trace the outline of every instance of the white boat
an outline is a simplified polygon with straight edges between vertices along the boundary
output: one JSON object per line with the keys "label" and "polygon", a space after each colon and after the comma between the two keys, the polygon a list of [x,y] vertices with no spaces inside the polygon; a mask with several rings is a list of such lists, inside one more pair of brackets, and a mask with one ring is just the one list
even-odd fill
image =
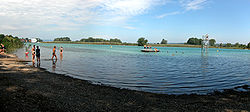
{"label": "white boat", "polygon": [[141,49],[141,52],[161,52],[159,50],[155,49]]}

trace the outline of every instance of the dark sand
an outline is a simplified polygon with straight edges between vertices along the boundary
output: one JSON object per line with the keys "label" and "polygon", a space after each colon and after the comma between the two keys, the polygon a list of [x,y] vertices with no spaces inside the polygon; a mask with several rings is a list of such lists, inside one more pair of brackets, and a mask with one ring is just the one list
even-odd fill
{"label": "dark sand", "polygon": [[59,74],[51,73],[44,70],[25,65],[26,64],[12,55],[5,56],[0,54],[0,111],[5,112],[9,111],[13,112],[20,111],[24,112],[39,111],[95,111],[136,111],[177,111],[181,112],[186,111],[199,111],[203,112],[212,111],[210,112],[219,111],[226,111],[230,112],[233,111],[246,112],[250,111],[250,93],[249,86],[246,85],[238,88],[245,88],[246,92],[242,92],[231,90],[226,90],[223,92],[215,92],[208,95],[198,95],[194,94],[188,95],[171,95],[150,93],[111,87],[103,85],[95,85],[83,80],[76,79]]}

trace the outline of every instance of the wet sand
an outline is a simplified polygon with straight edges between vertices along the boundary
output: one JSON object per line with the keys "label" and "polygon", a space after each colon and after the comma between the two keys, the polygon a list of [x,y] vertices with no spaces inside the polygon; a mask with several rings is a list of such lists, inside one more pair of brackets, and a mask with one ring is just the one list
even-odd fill
{"label": "wet sand", "polygon": [[235,89],[224,90],[224,92],[216,92],[206,95],[198,95],[194,94],[188,95],[176,95],[158,94],[117,88],[104,85],[95,85],[83,80],[76,79],[60,74],[50,73],[43,69],[36,68],[25,64],[26,61],[20,60],[13,55],[0,55],[0,111],[3,112],[12,111],[10,112],[23,111],[27,112],[34,111],[90,111],[144,111],[181,111],[179,112],[187,111],[202,111],[200,112],[208,111],[215,112],[213,111],[240,112],[250,112],[250,87],[247,85],[237,88],[246,91],[235,91]]}

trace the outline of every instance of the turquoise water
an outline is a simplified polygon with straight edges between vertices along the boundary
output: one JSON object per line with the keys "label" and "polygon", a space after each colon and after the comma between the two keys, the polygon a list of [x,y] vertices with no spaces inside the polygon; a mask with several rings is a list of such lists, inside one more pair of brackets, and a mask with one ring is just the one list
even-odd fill
{"label": "turquoise water", "polygon": [[[215,90],[221,90],[243,85],[246,84],[250,85],[250,50],[217,49],[210,48],[207,53],[201,53],[200,48],[166,47],[156,47],[162,52],[156,53],[149,53],[139,52],[143,47],[133,46],[121,46],[111,45],[97,45],[77,44],[53,44],[37,43],[41,48],[41,63],[40,67],[44,68],[52,72],[64,74],[77,78],[91,81],[96,84],[104,84],[122,88],[151,92],[167,94],[171,94],[196,93],[203,94],[211,92]],[[57,51],[58,61],[54,62],[50,59],[52,55],[52,47],[56,45],[58,50]],[[31,60],[31,56],[29,53],[29,57],[25,57],[24,54],[25,48],[17,50],[16,54],[21,58]],[[59,51],[59,46],[64,48],[63,58],[60,60]],[[33,65],[37,67],[37,64]]]}

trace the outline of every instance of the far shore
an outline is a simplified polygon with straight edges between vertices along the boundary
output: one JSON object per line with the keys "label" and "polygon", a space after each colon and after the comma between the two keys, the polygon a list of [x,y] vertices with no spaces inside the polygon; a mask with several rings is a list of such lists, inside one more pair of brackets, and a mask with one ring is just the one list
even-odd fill
{"label": "far shore", "polygon": [[[116,45],[131,46],[139,46],[135,43],[118,43],[110,42],[112,43],[108,42],[84,42],[68,41],[52,41],[50,42],[40,42],[43,43],[56,43],[71,44],[86,44],[101,45]],[[181,44],[148,44],[146,45],[151,45],[153,47],[181,47],[196,48],[201,48],[201,45],[197,45]],[[209,48],[227,49],[242,49],[244,48],[232,47],[221,47],[209,46]]]}
{"label": "far shore", "polygon": [[[10,112],[23,111],[27,112],[32,111],[57,111],[64,112],[72,111],[76,112],[85,111],[113,111],[118,112],[123,111],[140,111],[144,112],[159,111],[182,112],[186,111],[211,112],[217,111],[234,112],[232,111],[246,112],[250,111],[250,85],[244,85],[230,89],[225,90],[221,92],[216,91],[206,95],[191,94],[189,95],[185,94],[179,95],[159,94],[111,87],[106,85],[99,85],[91,84],[89,81],[77,79],[61,74],[51,73],[42,68],[38,68],[25,64],[27,62],[19,59],[14,55],[10,54],[2,55],[0,57],[0,112]],[[237,90],[245,90],[243,91],[235,91]]]}

